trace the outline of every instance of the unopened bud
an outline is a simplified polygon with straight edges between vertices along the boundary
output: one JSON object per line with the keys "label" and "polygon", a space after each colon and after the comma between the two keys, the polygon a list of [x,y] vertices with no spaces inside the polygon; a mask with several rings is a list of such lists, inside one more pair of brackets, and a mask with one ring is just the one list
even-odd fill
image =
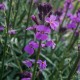
{"label": "unopened bud", "polygon": [[31,17],[34,22],[38,25],[39,24],[37,19],[35,15],[32,15]]}

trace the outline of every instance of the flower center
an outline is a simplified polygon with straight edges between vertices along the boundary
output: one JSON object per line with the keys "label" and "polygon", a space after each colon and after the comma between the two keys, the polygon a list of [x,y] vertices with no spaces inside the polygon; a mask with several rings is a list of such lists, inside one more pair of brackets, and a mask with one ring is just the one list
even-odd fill
{"label": "flower center", "polygon": [[41,63],[44,64],[44,62]]}
{"label": "flower center", "polygon": [[33,45],[32,44],[28,45],[31,47],[29,48],[33,48]]}
{"label": "flower center", "polygon": [[54,21],[50,20],[50,24],[54,23],[52,22]]}
{"label": "flower center", "polygon": [[41,31],[42,34],[44,34],[44,31]]}

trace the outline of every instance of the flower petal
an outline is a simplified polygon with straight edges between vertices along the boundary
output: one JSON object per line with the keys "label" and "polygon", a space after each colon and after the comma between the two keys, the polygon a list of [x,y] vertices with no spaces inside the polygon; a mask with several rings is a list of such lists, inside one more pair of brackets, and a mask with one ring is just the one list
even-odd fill
{"label": "flower petal", "polygon": [[41,34],[41,40],[43,40],[43,41],[48,39],[48,35],[46,34]]}
{"label": "flower petal", "polygon": [[51,28],[56,31],[59,25],[57,21],[55,21],[55,22],[50,24]]}
{"label": "flower petal", "polygon": [[37,31],[36,35],[35,35],[38,40],[41,40],[41,36],[42,36],[39,31],[38,33]]}
{"label": "flower petal", "polygon": [[56,16],[52,15],[50,17],[51,22],[52,21],[56,20]]}
{"label": "flower petal", "polygon": [[30,54],[31,56],[34,52],[34,49],[29,46],[28,44],[26,47],[25,45],[24,51]]}
{"label": "flower petal", "polygon": [[23,78],[20,80],[31,80],[31,78]]}
{"label": "flower petal", "polygon": [[44,19],[46,20],[45,21],[48,23],[50,22],[50,18],[48,17]]}

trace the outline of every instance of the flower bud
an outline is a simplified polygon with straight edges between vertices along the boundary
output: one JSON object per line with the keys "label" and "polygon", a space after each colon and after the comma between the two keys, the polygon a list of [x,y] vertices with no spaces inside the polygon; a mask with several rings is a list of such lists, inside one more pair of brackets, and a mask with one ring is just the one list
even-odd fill
{"label": "flower bud", "polygon": [[75,37],[79,37],[79,32],[78,29],[75,33]]}
{"label": "flower bud", "polygon": [[35,15],[32,15],[31,17],[34,22],[38,25],[39,25],[38,21]]}

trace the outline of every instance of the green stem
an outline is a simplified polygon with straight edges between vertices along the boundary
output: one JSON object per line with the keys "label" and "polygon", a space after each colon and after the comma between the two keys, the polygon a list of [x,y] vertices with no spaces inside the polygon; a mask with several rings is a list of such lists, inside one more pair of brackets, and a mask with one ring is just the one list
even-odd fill
{"label": "green stem", "polygon": [[15,26],[16,19],[19,11],[20,0],[18,0],[16,7],[16,12],[14,18],[13,25],[13,29]]}
{"label": "green stem", "polygon": [[79,1],[77,1],[75,6],[72,12],[74,14],[78,7],[79,3]]}
{"label": "green stem", "polygon": [[48,3],[50,0],[47,0]]}
{"label": "green stem", "polygon": [[4,0],[0,0],[0,3],[4,2],[2,1]]}
{"label": "green stem", "polygon": [[69,76],[68,76],[67,80],[71,80],[71,78],[75,71],[78,65],[80,58],[80,49],[78,49],[78,55],[73,67],[71,71],[70,72]]}
{"label": "green stem", "polygon": [[[30,7],[29,5],[29,10],[27,19],[26,28],[28,27],[30,18],[32,6],[33,0],[31,0]],[[24,42],[23,47],[25,46],[26,42],[26,37],[27,31],[25,30]]]}
{"label": "green stem", "polygon": [[60,38],[61,40],[62,34],[60,32],[60,28],[62,27],[67,14],[68,10],[68,8],[67,8],[63,19],[61,24],[59,26],[59,36],[60,34],[58,41],[56,42],[59,42]]}
{"label": "green stem", "polygon": [[23,71],[21,67],[20,63],[17,57],[16,56],[15,52],[13,55],[15,60],[16,60],[17,63],[19,67],[21,74]]}
{"label": "green stem", "polygon": [[33,75],[32,76],[32,80],[35,80],[35,76],[37,67],[37,61],[38,61],[41,48],[41,42],[40,40],[39,45],[38,52],[37,53],[35,62],[34,67]]}
{"label": "green stem", "polygon": [[70,50],[71,46],[73,46],[75,41],[73,41],[77,39],[73,39],[77,37],[74,37],[74,36],[77,29],[78,29],[79,23],[78,23],[76,28],[75,28],[71,39],[68,46],[67,51]]}
{"label": "green stem", "polygon": [[[66,13],[60,26],[59,27],[59,31],[60,29],[61,28],[66,17],[66,16],[68,9],[67,7]],[[77,2],[72,12],[73,14],[77,8],[79,4],[79,2]],[[61,40],[62,35],[63,34],[60,34],[58,42],[59,42],[60,38]],[[68,24],[70,21],[69,19]]]}
{"label": "green stem", "polygon": [[9,11],[8,17],[7,20],[7,25],[6,29],[5,40],[3,53],[2,62],[1,71],[0,80],[4,79],[3,78],[4,70],[4,63],[6,55],[7,45],[8,33],[8,29],[10,16],[11,8],[12,0],[10,0]]}

